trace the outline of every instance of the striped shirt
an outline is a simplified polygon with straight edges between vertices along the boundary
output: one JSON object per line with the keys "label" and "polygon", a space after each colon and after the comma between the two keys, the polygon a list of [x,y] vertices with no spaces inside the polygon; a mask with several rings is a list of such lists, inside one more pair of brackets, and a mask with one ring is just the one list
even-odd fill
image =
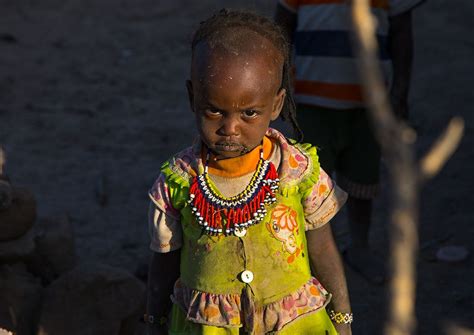
{"label": "striped shirt", "polygon": [[[300,103],[338,109],[349,109],[363,106],[362,90],[355,59],[352,50],[350,33],[351,29],[350,6],[347,0],[279,0],[284,7],[297,15],[297,27],[294,35],[295,55],[295,100]],[[376,35],[379,45],[379,57],[382,70],[388,84],[390,84],[391,72],[391,63],[388,48],[389,17],[398,15],[409,10],[423,0],[371,0],[371,9],[378,22],[376,31]]]}

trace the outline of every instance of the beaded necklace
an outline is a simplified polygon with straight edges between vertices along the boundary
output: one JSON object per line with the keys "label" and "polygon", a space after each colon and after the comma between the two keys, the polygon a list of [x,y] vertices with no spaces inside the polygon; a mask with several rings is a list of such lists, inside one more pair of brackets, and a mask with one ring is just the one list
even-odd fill
{"label": "beaded necklace", "polygon": [[192,207],[192,212],[195,217],[198,224],[202,226],[205,233],[211,235],[237,235],[241,229],[257,224],[262,221],[267,212],[265,205],[274,203],[276,199],[275,195],[279,187],[279,183],[278,174],[273,163],[263,158],[263,146],[260,150],[260,158],[255,171],[248,185],[242,192],[235,196],[227,197],[220,195],[217,189],[208,175],[209,157],[208,152],[205,165],[204,173],[194,177],[189,192],[190,193],[188,202]]}

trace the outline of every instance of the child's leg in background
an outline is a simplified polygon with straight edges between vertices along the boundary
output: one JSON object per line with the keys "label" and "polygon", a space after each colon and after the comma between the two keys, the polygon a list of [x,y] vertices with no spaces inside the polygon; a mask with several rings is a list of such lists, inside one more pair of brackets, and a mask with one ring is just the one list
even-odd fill
{"label": "child's leg in background", "polygon": [[329,174],[336,172],[338,185],[349,193],[348,205],[349,226],[351,237],[351,245],[345,253],[345,260],[356,270],[369,280],[376,283],[383,281],[384,275],[384,267],[380,260],[371,254],[368,245],[369,230],[372,222],[372,200],[377,193],[379,177],[380,151],[370,128],[365,111],[361,109],[345,110],[338,110],[319,107],[298,106],[297,119],[304,132],[305,137],[304,141],[318,146],[318,154],[322,168]]}
{"label": "child's leg in background", "polygon": [[377,195],[379,184],[380,158],[380,149],[373,135],[365,109],[350,111],[349,127],[346,131],[346,147],[339,155],[336,167],[338,185],[348,192],[349,197],[347,202],[349,219],[349,227],[351,235],[351,244],[344,254],[345,261],[367,279],[372,282],[378,284],[383,282],[385,278],[385,271],[383,263],[379,258],[372,254],[369,248],[369,233],[372,222],[372,208],[373,200]]}

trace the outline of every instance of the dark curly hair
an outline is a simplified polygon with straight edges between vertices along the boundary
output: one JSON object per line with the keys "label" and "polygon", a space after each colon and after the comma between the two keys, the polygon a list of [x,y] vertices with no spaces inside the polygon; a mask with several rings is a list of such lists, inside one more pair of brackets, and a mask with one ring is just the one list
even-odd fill
{"label": "dark curly hair", "polygon": [[[248,43],[245,37],[249,30],[263,37],[272,43],[276,49],[283,57],[283,67],[281,88],[286,89],[286,95],[283,107],[280,116],[282,120],[290,122],[295,136],[298,142],[302,141],[303,137],[303,133],[296,119],[296,108],[290,83],[290,46],[285,34],[280,27],[271,20],[255,13],[248,11],[222,9],[206,20],[200,23],[199,28],[195,31],[192,41],[192,52],[194,53],[196,47],[200,42],[205,41],[211,45],[227,43],[234,48],[241,43]],[[234,40],[226,42],[225,38]],[[240,47],[245,47],[241,44]]]}

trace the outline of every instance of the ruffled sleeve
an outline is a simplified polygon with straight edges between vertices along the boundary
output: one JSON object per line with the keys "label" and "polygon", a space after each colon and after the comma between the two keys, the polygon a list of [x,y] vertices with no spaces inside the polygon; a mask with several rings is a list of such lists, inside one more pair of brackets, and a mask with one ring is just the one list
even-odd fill
{"label": "ruffled sleeve", "polygon": [[181,211],[185,205],[188,198],[190,181],[196,173],[192,164],[194,158],[193,151],[193,146],[184,150],[164,163],[161,167],[161,173],[149,192],[149,196],[151,200],[149,212],[149,231],[151,238],[151,243],[150,248],[155,251],[162,253],[172,251],[178,249],[182,246],[182,238]]}
{"label": "ruffled sleeve", "polygon": [[182,244],[182,230],[180,222],[180,213],[172,205],[170,189],[166,182],[165,176],[162,172],[149,192],[149,196],[151,200],[149,208],[148,219],[149,224],[148,225],[151,241],[150,246],[151,250],[161,253],[169,252],[180,248]]}
{"label": "ruffled sleeve", "polygon": [[308,230],[316,229],[322,226],[331,220],[344,204],[347,198],[347,194],[335,184],[333,180],[329,177],[323,169],[320,169],[319,177],[318,180],[311,189],[308,195],[303,200],[303,204],[306,220],[306,225],[305,229]]}
{"label": "ruffled sleeve", "polygon": [[342,207],[347,199],[347,194],[339,188],[323,169],[320,167],[316,147],[306,144],[298,144],[299,149],[303,151],[308,160],[308,163],[305,175],[299,186],[302,197],[302,203],[304,210],[306,222],[305,230],[310,230],[318,228],[329,222]]}

